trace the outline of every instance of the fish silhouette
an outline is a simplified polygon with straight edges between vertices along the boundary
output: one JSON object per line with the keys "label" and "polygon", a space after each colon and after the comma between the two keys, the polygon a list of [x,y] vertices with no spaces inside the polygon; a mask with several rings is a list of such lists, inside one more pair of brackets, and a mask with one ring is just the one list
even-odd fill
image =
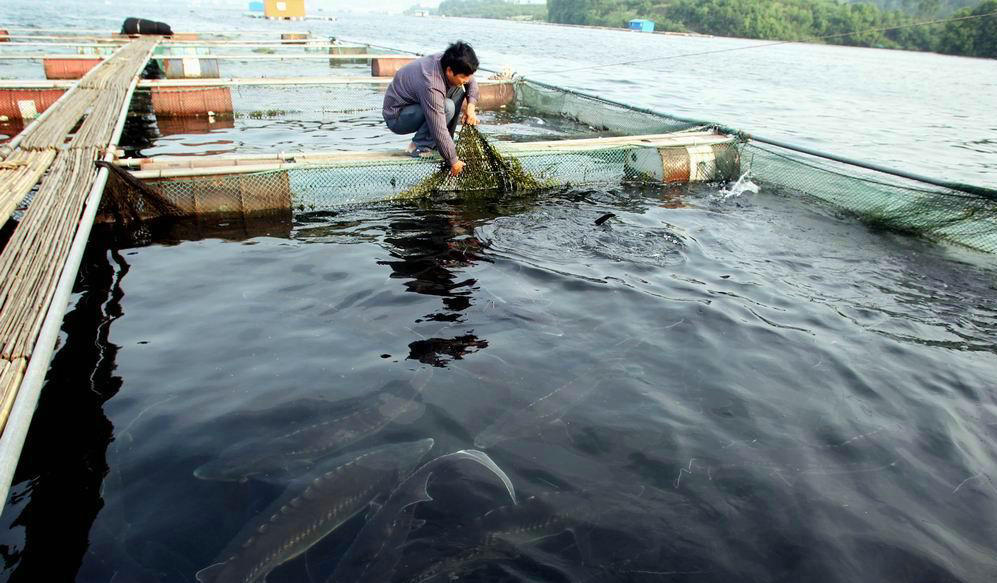
{"label": "fish silhouette", "polygon": [[388,492],[413,469],[434,444],[433,438],[419,441],[382,446],[354,455],[318,463],[310,473],[292,481],[281,497],[253,519],[231,542],[220,555],[216,563],[197,572],[196,577],[200,583],[250,583],[263,580],[276,567],[300,555],[366,507],[379,496]]}
{"label": "fish silhouette", "polygon": [[389,581],[400,558],[401,548],[413,526],[415,504],[433,500],[428,491],[428,482],[433,473],[442,466],[463,461],[475,462],[486,468],[502,482],[514,505],[516,501],[515,489],[510,479],[486,453],[475,450],[462,450],[438,457],[426,463],[395,488],[383,506],[369,519],[337,566],[328,583],[359,583]]}
{"label": "fish silhouette", "polygon": [[193,473],[198,479],[218,481],[245,481],[248,477],[261,476],[270,477],[303,472],[316,460],[343,450],[357,442],[378,432],[390,423],[411,420],[420,417],[425,407],[418,399],[421,388],[426,383],[422,379],[433,374],[431,370],[418,374],[414,384],[407,381],[391,381],[373,395],[353,400],[353,407],[344,410],[343,405],[312,399],[298,401],[267,412],[252,412],[247,418],[266,416],[294,418],[277,433],[261,432],[224,450],[217,458],[196,468]]}

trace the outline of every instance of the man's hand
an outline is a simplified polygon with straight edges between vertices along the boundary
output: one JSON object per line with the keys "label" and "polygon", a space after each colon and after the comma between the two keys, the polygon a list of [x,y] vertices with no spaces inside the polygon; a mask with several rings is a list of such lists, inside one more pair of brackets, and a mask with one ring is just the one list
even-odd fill
{"label": "man's hand", "polygon": [[467,104],[464,114],[462,122],[467,125],[478,125],[479,121],[476,115],[476,106],[473,104]]}
{"label": "man's hand", "polygon": [[451,169],[451,176],[455,177],[459,176],[464,169],[466,164],[462,161],[458,160],[452,164]]}

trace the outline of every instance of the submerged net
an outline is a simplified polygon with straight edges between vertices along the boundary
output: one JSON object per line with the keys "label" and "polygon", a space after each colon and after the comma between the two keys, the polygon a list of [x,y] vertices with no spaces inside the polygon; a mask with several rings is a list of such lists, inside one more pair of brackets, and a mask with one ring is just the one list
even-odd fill
{"label": "submerged net", "polygon": [[[680,182],[723,182],[736,180],[749,169],[752,180],[766,190],[794,196],[806,196],[846,212],[871,225],[957,243],[990,253],[997,253],[997,191],[984,188],[947,189],[748,140],[735,131],[713,124],[666,115],[528,81],[515,84],[515,102],[506,109],[523,117],[547,120],[548,126],[575,128],[569,138],[584,138],[597,145],[584,148],[545,145],[531,150],[528,143],[491,145],[473,128],[463,130],[458,140],[459,156],[470,165],[457,180],[440,171],[439,162],[394,156],[296,164],[292,167],[242,174],[160,180],[156,185],[166,198],[184,209],[205,209],[204,200],[212,200],[233,211],[247,211],[276,204],[303,210],[325,209],[426,195],[433,192],[490,190],[520,192],[544,188],[584,185],[613,186],[635,181]],[[613,136],[690,135],[707,131],[728,133],[727,141],[675,148],[630,139],[629,143],[615,142]],[[368,88],[358,88],[358,99],[370,93]]]}
{"label": "submerged net", "polygon": [[125,225],[142,220],[147,217],[182,216],[186,213],[177,205],[163,197],[159,190],[142,182],[123,169],[104,161],[96,161],[97,167],[108,169],[109,173],[100,207],[100,213],[114,218],[115,222]]}

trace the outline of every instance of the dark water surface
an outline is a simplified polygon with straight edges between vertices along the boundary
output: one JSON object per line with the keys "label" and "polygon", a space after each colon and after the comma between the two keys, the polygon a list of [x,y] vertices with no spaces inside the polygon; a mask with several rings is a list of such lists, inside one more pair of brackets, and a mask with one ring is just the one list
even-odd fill
{"label": "dark water surface", "polygon": [[[434,476],[396,569],[394,580],[557,581],[991,581],[997,573],[995,455],[995,264],[988,257],[876,232],[773,191],[725,199],[709,186],[671,189],[567,191],[532,198],[430,202],[261,220],[163,224],[95,236],[4,518],[5,581],[189,581],[284,487],[282,479],[223,482],[197,479],[193,471],[242,443],[280,452],[278,441],[259,440],[290,420],[320,420],[339,402],[357,408],[396,385],[416,387],[420,408],[351,444],[349,451],[433,437],[435,454],[481,447],[512,477],[521,501],[515,508],[488,477],[464,466]],[[364,520],[357,517],[305,554],[272,572],[268,581],[324,581]],[[609,211],[617,215],[599,227],[592,222]]]}
{"label": "dark water surface", "polygon": [[[482,449],[508,474],[518,493],[516,506],[492,475],[466,462],[438,468],[427,483],[432,499],[406,508],[383,532],[390,545],[370,561],[391,581],[627,581],[988,582],[997,579],[997,349],[997,264],[993,257],[875,230],[763,183],[761,193],[727,197],[717,186],[569,189],[533,197],[440,200],[258,218],[208,218],[94,232],[0,529],[1,581],[190,582],[282,497],[300,492],[321,469],[394,445],[434,439],[428,459],[465,448]],[[922,172],[978,182],[994,181],[993,153],[973,133],[992,131],[985,98],[993,92],[992,61],[831,47],[801,47],[795,52],[657,68],[653,76],[605,73],[567,76],[564,80],[624,101],[746,124],[880,161],[920,161]],[[331,94],[296,90],[283,106],[279,94],[246,88],[235,95],[241,116],[230,127],[167,127],[135,113],[126,135],[130,151],[147,155],[383,147],[405,143],[379,128],[373,96],[344,112]],[[598,62],[633,54],[638,35],[503,23],[429,20],[423,32],[451,26],[517,67],[596,62],[579,48],[599,46]],[[383,484],[372,506],[269,574],[267,581],[327,581],[365,524],[379,524],[378,504],[391,508]],[[343,16],[338,23],[303,23],[298,26],[425,49],[410,19]],[[504,139],[548,139],[587,131],[512,111],[487,114],[489,134]],[[180,13],[164,5],[145,16],[229,28],[287,29],[271,23]],[[46,3],[20,21],[61,17],[67,26],[109,27],[118,13],[75,15],[53,8],[71,3]],[[360,501],[366,481],[286,505],[312,504],[316,515]],[[654,50],[723,47],[747,41],[653,37]],[[952,84],[923,82],[928,71],[963,79],[969,88],[951,95]],[[834,85],[799,82],[831,61]],[[279,525],[306,536],[312,522],[284,520]],[[289,110],[272,118],[252,119],[248,112],[272,108]]]}

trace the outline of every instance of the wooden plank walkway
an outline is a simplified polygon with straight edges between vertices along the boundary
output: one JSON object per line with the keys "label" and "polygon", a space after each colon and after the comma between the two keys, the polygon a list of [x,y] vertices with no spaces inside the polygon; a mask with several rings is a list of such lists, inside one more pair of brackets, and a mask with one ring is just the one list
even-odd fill
{"label": "wooden plank walkway", "polygon": [[124,46],[75,84],[61,99],[23,131],[6,149],[0,162],[0,208],[6,221],[11,205],[16,205],[38,184],[30,205],[0,255],[0,424],[5,430],[8,418],[33,352],[80,222],[85,200],[93,187],[97,173],[94,163],[116,144],[117,134],[132,91],[158,40],[153,37],[138,39]]}

